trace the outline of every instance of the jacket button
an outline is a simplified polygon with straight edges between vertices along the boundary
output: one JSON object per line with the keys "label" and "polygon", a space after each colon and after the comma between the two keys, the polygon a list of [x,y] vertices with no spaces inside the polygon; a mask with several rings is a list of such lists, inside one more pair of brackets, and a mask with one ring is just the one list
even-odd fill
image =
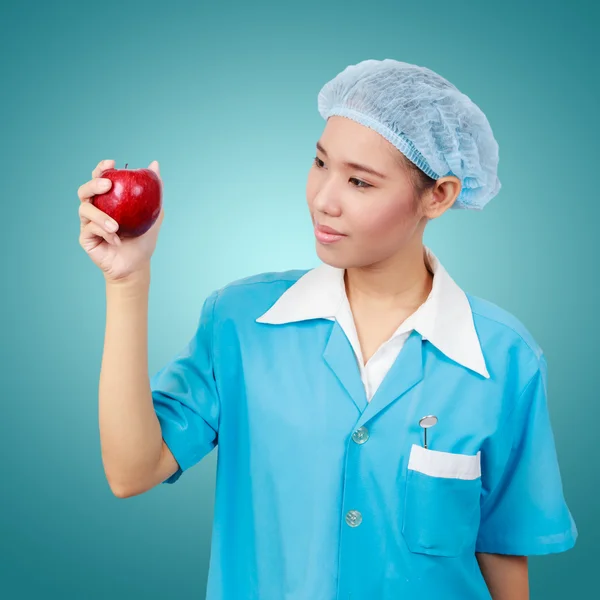
{"label": "jacket button", "polygon": [[347,524],[352,527],[355,527],[361,524],[362,520],[362,516],[360,512],[356,510],[349,510],[346,515],[345,519]]}
{"label": "jacket button", "polygon": [[369,438],[369,433],[366,427],[362,426],[352,434],[352,438],[354,442],[358,444],[362,444],[366,442]]}

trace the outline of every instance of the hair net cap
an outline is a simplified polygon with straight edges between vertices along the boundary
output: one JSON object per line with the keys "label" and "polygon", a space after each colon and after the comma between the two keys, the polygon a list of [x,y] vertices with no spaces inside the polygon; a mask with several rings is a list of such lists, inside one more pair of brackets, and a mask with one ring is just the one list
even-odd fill
{"label": "hair net cap", "polygon": [[459,177],[462,185],[461,191],[452,208],[481,210],[500,190],[501,185],[497,176],[498,146],[487,118],[475,103],[448,81],[428,68],[390,59],[377,60],[369,59],[348,67],[323,86],[318,95],[318,110],[325,120],[334,115],[345,116],[378,132],[426,174],[435,179],[448,175]]}

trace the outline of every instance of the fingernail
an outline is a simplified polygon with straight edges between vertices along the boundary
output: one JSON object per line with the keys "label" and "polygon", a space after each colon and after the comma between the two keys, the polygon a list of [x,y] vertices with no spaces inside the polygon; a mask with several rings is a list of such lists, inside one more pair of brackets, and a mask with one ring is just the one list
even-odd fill
{"label": "fingernail", "polygon": [[110,187],[111,183],[111,182],[105,179],[101,181],[98,183],[100,189],[107,189]]}
{"label": "fingernail", "polygon": [[105,223],[106,229],[110,231],[116,231],[116,230],[118,226],[114,221],[106,220]]}

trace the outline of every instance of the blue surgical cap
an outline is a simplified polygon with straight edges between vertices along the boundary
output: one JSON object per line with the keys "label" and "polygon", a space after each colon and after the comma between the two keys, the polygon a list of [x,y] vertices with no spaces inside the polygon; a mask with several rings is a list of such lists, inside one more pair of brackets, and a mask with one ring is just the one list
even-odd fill
{"label": "blue surgical cap", "polygon": [[497,176],[498,146],[487,118],[475,103],[448,81],[428,68],[390,59],[376,60],[370,59],[347,67],[321,88],[318,97],[318,110],[325,120],[334,115],[347,117],[378,132],[427,175],[435,179],[452,174],[461,180],[462,188],[452,208],[481,210],[500,190],[501,185]]}

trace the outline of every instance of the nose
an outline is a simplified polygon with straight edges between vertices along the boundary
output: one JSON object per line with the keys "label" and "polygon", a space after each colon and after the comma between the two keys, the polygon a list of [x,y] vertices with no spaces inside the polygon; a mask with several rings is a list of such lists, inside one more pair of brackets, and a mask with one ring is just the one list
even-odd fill
{"label": "nose", "polygon": [[315,211],[334,217],[341,216],[341,203],[339,199],[339,195],[336,189],[333,179],[329,179],[328,181],[322,181],[313,197],[312,204]]}

